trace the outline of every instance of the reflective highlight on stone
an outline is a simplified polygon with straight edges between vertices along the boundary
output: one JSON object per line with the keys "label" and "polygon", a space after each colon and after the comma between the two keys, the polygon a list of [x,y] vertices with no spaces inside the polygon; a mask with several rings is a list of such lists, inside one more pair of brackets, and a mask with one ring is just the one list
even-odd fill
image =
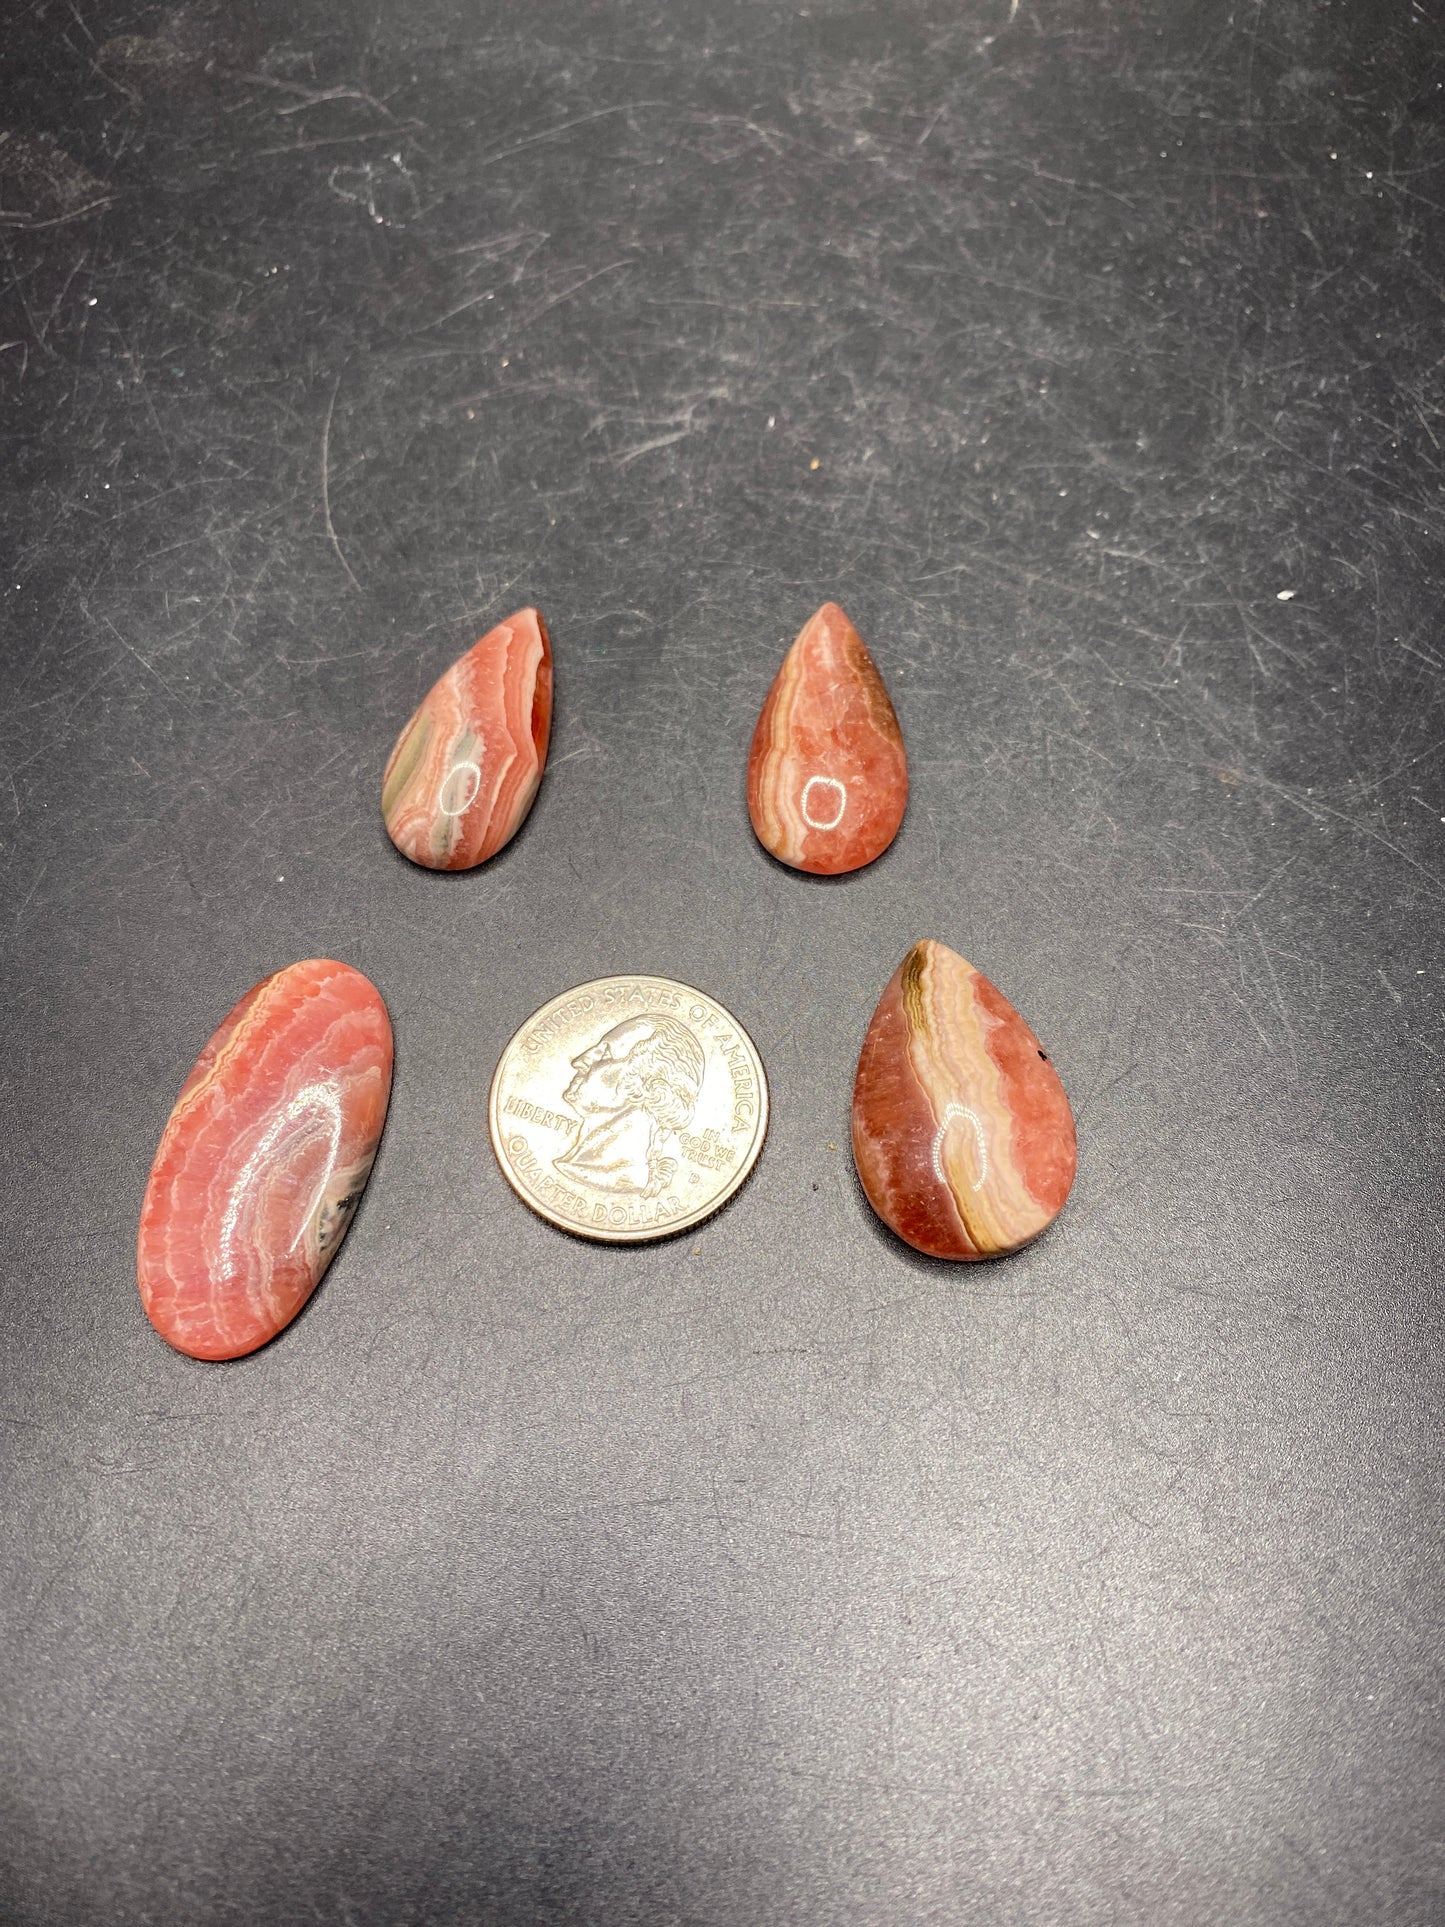
{"label": "reflective highlight on stone", "polygon": [[1071,1188],[1076,1168],[1076,1132],[1067,1096],[1038,1039],[1007,999],[963,958],[938,942],[915,943],[885,990],[867,1032],[857,1069],[852,1114],[853,1154],[866,1195],[878,1215],[905,1241],[933,1257],[973,1260],[1011,1253],[1038,1236],[1058,1214]]}
{"label": "reflective highlight on stone", "polygon": [[235,1006],[210,1039],[181,1090],[161,1138],[145,1193],[138,1236],[138,1280],[143,1306],[159,1334],[178,1350],[201,1359],[230,1359],[252,1351],[279,1333],[307,1303],[339,1246],[371,1170],[387,1109],[393,1061],[392,1029],[384,1002],[367,977],[341,962],[302,961],[261,981]]}
{"label": "reflective highlight on stone", "polygon": [[439,678],[402,731],[385,769],[381,807],[388,832],[397,848],[412,861],[437,871],[473,868],[497,853],[521,827],[536,797],[547,755],[552,713],[553,673],[550,641],[540,612],[529,606],[496,626]]}
{"label": "reflective highlight on stone", "polygon": [[826,602],[804,627],[785,658],[765,702],[754,734],[748,766],[748,806],[754,830],[766,849],[790,866],[815,874],[841,874],[875,861],[892,842],[902,822],[908,794],[907,762],[901,731],[884,683],[861,637],[839,605]]}

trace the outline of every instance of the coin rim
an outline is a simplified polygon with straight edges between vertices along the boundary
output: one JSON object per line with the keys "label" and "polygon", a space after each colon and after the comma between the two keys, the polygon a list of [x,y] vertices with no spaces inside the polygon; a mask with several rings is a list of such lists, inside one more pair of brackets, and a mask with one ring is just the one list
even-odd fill
{"label": "coin rim", "polygon": [[[531,1211],[564,1232],[599,1244],[630,1244],[658,1241],[691,1230],[715,1214],[736,1194],[755,1168],[762,1151],[770,1121],[770,1093],[765,1066],[752,1035],[722,1000],[684,981],[646,972],[625,972],[582,982],[554,995],[522,1021],[505,1044],[493,1072],[488,1095],[488,1129],[494,1155],[508,1186]],[[529,1194],[511,1168],[501,1146],[498,1113],[499,1088],[507,1058],[523,1033],[555,1007],[585,992],[620,983],[656,983],[684,991],[722,1012],[741,1038],[756,1069],[760,1097],[759,1113],[746,1157],[728,1185],[695,1214],[658,1227],[640,1227],[634,1230],[593,1229],[566,1219]]]}

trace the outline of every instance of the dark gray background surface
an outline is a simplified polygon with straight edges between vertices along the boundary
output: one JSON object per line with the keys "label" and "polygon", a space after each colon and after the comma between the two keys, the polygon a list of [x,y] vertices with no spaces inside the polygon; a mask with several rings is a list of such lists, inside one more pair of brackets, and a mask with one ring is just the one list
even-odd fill
{"label": "dark gray background surface", "polygon": [[[266,0],[163,6],[18,1],[6,11],[0,180],[3,578],[0,1669],[0,1913],[14,1922],[1421,1923],[1445,1921],[1442,1790],[1441,929],[1445,881],[1441,580],[1445,37],[1422,5],[985,0],[886,5]],[[218,1368],[169,1352],[139,1308],[132,1241],[147,1165],[182,1077],[222,1013],[260,975],[314,953],[349,959],[380,985],[397,1025],[397,1086],[380,1158],[353,1232],[309,1310],[264,1353]],[[625,969],[678,975],[718,995],[751,1030],[770,1070],[776,1121],[753,1181],[697,1235],[640,1249],[587,1248],[538,1221],[505,1188],[485,1139],[485,1090],[500,1047],[533,1007],[574,981]],[[852,1068],[881,985],[920,934],[959,948],[1019,1003],[1076,1102],[1083,1158],[1071,1205],[1035,1249],[981,1270],[922,1261],[871,1218],[846,1151]],[[874,869],[820,884],[773,865],[750,836],[741,787],[752,723],[787,641],[825,595],[842,601],[874,648],[906,730],[914,788],[902,837]],[[479,873],[424,875],[393,853],[377,814],[381,765],[411,706],[486,625],[533,599],[553,626],[559,697],[551,770],[524,834]]]}

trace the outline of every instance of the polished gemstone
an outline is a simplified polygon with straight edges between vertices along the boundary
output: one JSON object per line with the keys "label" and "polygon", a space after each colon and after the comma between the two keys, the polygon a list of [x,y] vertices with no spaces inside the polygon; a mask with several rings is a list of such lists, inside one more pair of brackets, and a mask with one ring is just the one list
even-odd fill
{"label": "polished gemstone", "polygon": [[265,978],[242,998],[214,1033],[183,1086],[161,1138],[143,1202],[138,1241],[138,1279],[143,1305],[156,1330],[175,1348],[199,1359],[229,1359],[253,1351],[280,1332],[305,1305],[335,1254],[371,1171],[387,1108],[393,1059],[392,1031],[384,1001],[365,975],[342,963],[313,958]]}
{"label": "polished gemstone", "polygon": [[496,854],[517,832],[533,804],[546,760],[552,712],[553,678],[551,644],[540,612],[529,606],[497,625],[438,679],[403,730],[388,761],[383,781],[382,808],[388,833],[398,849],[415,863],[434,870],[468,870]]}
{"label": "polished gemstone", "polygon": [[907,762],[901,731],[884,683],[862,639],[842,609],[830,601],[813,615],[789,650],[767,696],[754,733],[748,767],[748,806],[754,830],[766,849],[784,863],[810,873],[832,875],[857,869],[875,860],[891,844],[902,822],[908,794]]}
{"label": "polished gemstone", "polygon": [[1076,1164],[1075,1127],[1067,1096],[1038,1039],[1007,999],[960,955],[940,943],[924,940],[914,945],[887,986],[867,1031],[857,1070],[852,1113],[853,1154],[866,1195],[878,1215],[906,1242],[935,1257],[974,1260],[1012,1252],[1038,1236],[1060,1211],[1072,1185]]}

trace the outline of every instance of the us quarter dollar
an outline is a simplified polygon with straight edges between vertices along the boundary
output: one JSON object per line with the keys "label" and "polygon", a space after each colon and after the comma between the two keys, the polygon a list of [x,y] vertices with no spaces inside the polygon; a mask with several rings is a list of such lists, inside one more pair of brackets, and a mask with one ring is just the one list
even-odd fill
{"label": "us quarter dollar", "polygon": [[685,1230],[712,1214],[738,1190],[759,1156],[768,1123],[768,1092],[763,1064],[749,1035],[719,1002],[686,984],[658,977],[622,975],[586,982],[544,1003],[517,1031],[499,1060],[488,1096],[490,1136],[504,1176],[522,1199],[545,1219],[575,1234],[610,1242],[639,1242]]}

